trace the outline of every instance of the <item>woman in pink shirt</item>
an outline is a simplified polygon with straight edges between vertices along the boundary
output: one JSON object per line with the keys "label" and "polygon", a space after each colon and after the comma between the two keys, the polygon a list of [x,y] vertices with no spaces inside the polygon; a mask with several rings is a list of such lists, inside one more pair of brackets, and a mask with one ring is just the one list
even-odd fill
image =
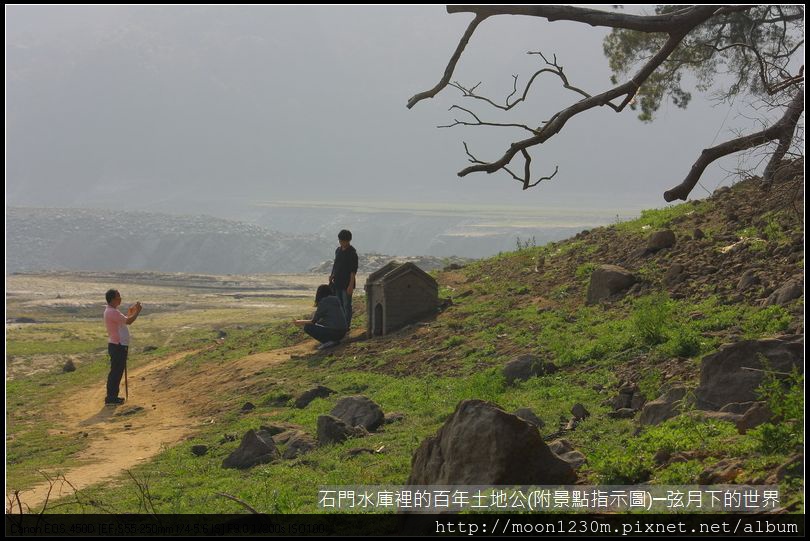
{"label": "woman in pink shirt", "polygon": [[133,323],[137,318],[142,309],[141,303],[137,302],[129,308],[127,316],[117,310],[122,301],[120,294],[116,289],[109,289],[106,294],[107,306],[104,313],[104,320],[108,335],[108,351],[111,361],[111,367],[107,381],[107,392],[104,404],[120,404],[124,402],[123,398],[118,397],[120,382],[125,370],[128,355],[129,333],[127,326]]}

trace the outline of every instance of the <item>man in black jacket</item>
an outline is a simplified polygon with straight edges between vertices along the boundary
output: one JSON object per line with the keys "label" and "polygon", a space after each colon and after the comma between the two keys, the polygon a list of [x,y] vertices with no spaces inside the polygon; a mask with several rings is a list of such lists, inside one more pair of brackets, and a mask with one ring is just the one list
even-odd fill
{"label": "man in black jacket", "polygon": [[352,235],[350,231],[344,229],[339,232],[338,237],[340,246],[335,250],[335,257],[331,273],[329,279],[329,283],[333,288],[335,294],[343,307],[347,325],[347,329],[350,329],[352,314],[352,295],[356,285],[356,275],[358,268],[358,256],[355,248],[351,245]]}

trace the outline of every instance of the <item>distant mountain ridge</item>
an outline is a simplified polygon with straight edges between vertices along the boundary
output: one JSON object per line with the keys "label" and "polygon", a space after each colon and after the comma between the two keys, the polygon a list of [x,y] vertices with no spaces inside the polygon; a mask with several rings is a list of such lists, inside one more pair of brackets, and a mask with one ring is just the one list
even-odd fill
{"label": "distant mountain ridge", "polygon": [[67,271],[141,271],[221,274],[328,272],[337,242],[336,232],[347,227],[353,232],[360,258],[361,273],[373,271],[393,259],[413,262],[428,271],[513,249],[522,242],[527,246],[559,239],[582,230],[582,225],[541,222],[529,225],[493,225],[463,216],[427,216],[393,211],[354,213],[339,209],[267,207],[258,214],[249,208],[230,208],[226,217],[194,214],[183,215],[149,211],[117,211],[108,209],[8,207],[6,213],[6,272]]}
{"label": "distant mountain ridge", "polygon": [[6,209],[6,273],[51,270],[146,270],[168,272],[192,272],[218,274],[272,273],[303,272],[324,260],[334,249],[334,242],[315,236],[299,236],[275,232],[256,225],[205,216],[177,216],[157,213],[87,209],[13,208]]}

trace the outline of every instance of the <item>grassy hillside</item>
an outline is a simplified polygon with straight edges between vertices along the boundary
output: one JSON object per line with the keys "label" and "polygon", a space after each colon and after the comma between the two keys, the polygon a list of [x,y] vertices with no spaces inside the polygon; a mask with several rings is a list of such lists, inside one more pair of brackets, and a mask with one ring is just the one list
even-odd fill
{"label": "grassy hillside", "polygon": [[[239,371],[197,387],[187,395],[201,421],[193,437],[140,466],[118,482],[88,489],[52,508],[61,512],[125,511],[190,512],[242,512],[240,505],[217,494],[229,493],[263,512],[318,512],[316,496],[320,486],[405,484],[412,455],[423,439],[434,434],[463,398],[491,400],[507,411],[529,406],[544,422],[543,437],[565,436],[588,460],[578,472],[580,484],[694,484],[724,461],[738,468],[728,482],[762,484],[803,447],[803,377],[764,386],[760,395],[783,420],[739,434],[733,424],[684,413],[657,426],[639,427],[636,418],[614,419],[607,403],[623,385],[636,385],[647,400],[653,400],[672,384],[696,385],[702,358],[726,343],[790,333],[803,334],[803,297],[784,304],[764,306],[764,300],[790,278],[804,273],[803,226],[795,184],[781,183],[765,194],[752,182],[743,182],[706,200],[644,212],[639,219],[585,232],[565,241],[510,252],[454,270],[436,273],[444,308],[436,316],[381,338],[364,338],[365,314],[355,317],[356,338],[324,354],[310,349],[278,364],[256,364],[253,371],[242,370],[245,357],[280,346],[311,342],[285,321],[229,332],[227,338],[183,359],[166,377],[175,382],[203,381],[207,373],[226,374],[240,359]],[[293,423],[314,436],[317,417],[330,411],[339,398],[354,394],[369,396],[387,413],[402,412],[404,418],[369,436],[318,449],[296,459],[279,461],[242,471],[220,468],[246,430],[274,423]],[[627,293],[590,306],[584,302],[591,273],[600,264],[619,264],[641,278]],[[512,358],[529,352],[559,367],[555,373],[508,386],[500,370]],[[30,480],[36,441],[10,447],[9,459],[16,466],[8,484],[24,488]],[[28,391],[55,376],[39,375],[8,387],[10,411],[23,403],[28,418],[34,418],[47,401],[25,401]],[[780,479],[783,507],[803,513],[803,479],[789,475]],[[643,254],[647,236],[663,227],[675,231],[675,247]],[[292,400],[314,385],[324,385],[337,392],[302,409],[292,408]],[[592,414],[572,430],[564,430],[573,404],[582,403]],[[762,277],[758,285],[740,290],[737,282],[752,268]],[[46,398],[66,397],[77,381],[68,381]],[[664,278],[676,263],[685,268],[679,281]],[[193,456],[191,446],[208,445],[207,455]],[[661,462],[655,455],[664,451],[681,459]],[[100,379],[104,369],[96,367],[82,377]],[[249,400],[256,408],[243,413],[241,406]]]}

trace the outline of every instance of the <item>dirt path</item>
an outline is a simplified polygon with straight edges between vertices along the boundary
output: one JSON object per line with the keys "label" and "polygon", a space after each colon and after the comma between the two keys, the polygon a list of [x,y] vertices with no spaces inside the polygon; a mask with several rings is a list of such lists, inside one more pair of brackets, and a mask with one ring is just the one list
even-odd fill
{"label": "dirt path", "polygon": [[55,404],[48,406],[47,417],[52,420],[55,432],[86,433],[90,440],[89,446],[76,456],[85,464],[67,469],[50,468],[46,473],[54,479],[59,473],[67,482],[60,480],[55,483],[44,482],[19,494],[24,510],[40,508],[47,498],[50,503],[61,497],[73,495],[75,491],[110,480],[192,435],[201,425],[213,421],[212,413],[222,409],[216,398],[221,392],[245,387],[250,381],[246,376],[295,356],[314,352],[314,342],[308,341],[295,346],[253,355],[206,368],[192,378],[173,368],[177,363],[195,351],[183,352],[130,371],[128,375],[130,394],[128,402],[119,406],[103,406],[104,382],[96,382]]}

